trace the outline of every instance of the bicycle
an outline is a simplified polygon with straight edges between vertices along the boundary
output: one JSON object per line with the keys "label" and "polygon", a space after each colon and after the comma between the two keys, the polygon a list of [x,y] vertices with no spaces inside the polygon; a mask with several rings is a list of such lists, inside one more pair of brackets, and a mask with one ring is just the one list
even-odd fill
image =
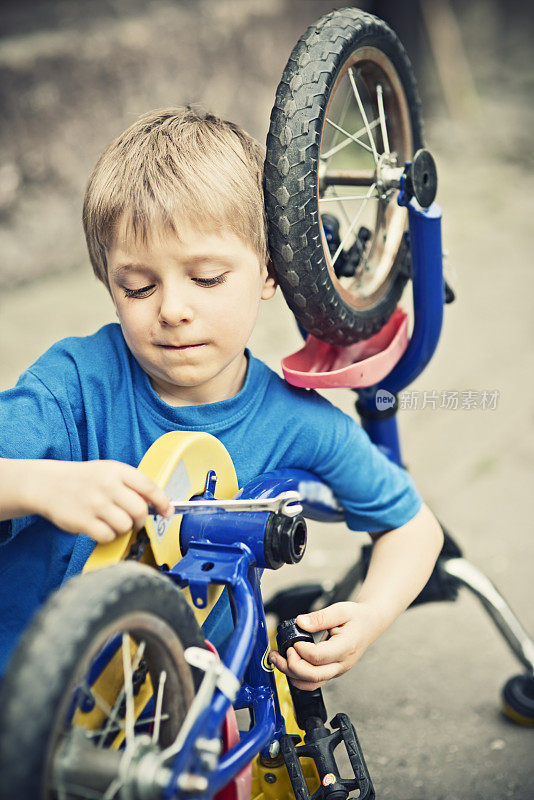
{"label": "bicycle", "polygon": [[[335,715],[330,731],[321,692],[300,692],[268,664],[269,639],[260,587],[261,572],[301,561],[306,547],[305,519],[343,520],[343,512],[329,489],[310,473],[289,469],[261,476],[239,490],[233,464],[222,444],[207,434],[168,433],[152,445],[139,466],[170,494],[177,515],[170,520],[150,515],[143,530],[96,548],[84,571],[53,596],[30,626],[5,677],[0,705],[2,783],[0,797],[136,799],[187,797],[245,800],[249,797],[341,800],[357,789],[361,800],[375,794],[356,733],[346,714]],[[398,39],[381,21],[354,8],[329,13],[303,35],[291,55],[278,90],[271,119],[266,167],[266,196],[272,258],[286,298],[302,329],[309,334],[302,350],[283,360],[286,377],[299,386],[346,386],[358,391],[357,409],[364,428],[391,459],[402,465],[396,421],[396,397],[427,365],[439,340],[444,302],[454,295],[442,279],[440,211],[435,203],[436,173],[433,159],[423,146],[418,97],[410,65]],[[533,720],[531,690],[534,645],[489,581],[464,560],[449,535],[433,575],[417,601],[454,599],[461,584],[478,594],[528,672],[508,683],[505,696],[510,714],[526,724]],[[364,548],[363,557],[331,590],[319,583],[283,592],[271,599],[264,609],[281,619],[278,646],[282,651],[305,634],[294,625],[294,616],[310,607],[347,598],[363,575],[369,550]],[[396,305],[409,278],[413,284],[414,328],[409,338],[406,314]],[[353,775],[342,779],[333,750],[344,743]],[[250,729],[239,735],[234,711],[249,712]],[[221,641],[221,661],[205,641],[205,632]],[[338,206],[340,218],[327,211]]]}

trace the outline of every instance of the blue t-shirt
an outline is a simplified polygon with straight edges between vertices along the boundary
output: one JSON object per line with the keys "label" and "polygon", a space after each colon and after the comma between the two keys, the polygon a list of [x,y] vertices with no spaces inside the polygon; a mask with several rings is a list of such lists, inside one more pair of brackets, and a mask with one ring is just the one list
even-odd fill
{"label": "blue t-shirt", "polygon": [[[358,423],[315,392],[291,387],[263,363],[248,353],[248,369],[243,389],[233,398],[210,404],[184,407],[169,406],[155,393],[146,374],[129,351],[118,324],[108,324],[91,336],[67,338],[55,344],[21,375],[15,387],[0,394],[0,458],[74,460],[112,459],[136,466],[152,443],[163,434],[175,430],[206,431],[224,443],[234,463],[240,487],[264,472],[290,467],[310,470],[328,484],[344,508],[347,526],[354,530],[374,532],[400,527],[418,513],[422,502],[407,472],[394,464],[374,446]],[[66,579],[81,570],[95,544],[88,536],[67,534],[39,516],[0,522],[0,675],[19,635],[43,600]]]}

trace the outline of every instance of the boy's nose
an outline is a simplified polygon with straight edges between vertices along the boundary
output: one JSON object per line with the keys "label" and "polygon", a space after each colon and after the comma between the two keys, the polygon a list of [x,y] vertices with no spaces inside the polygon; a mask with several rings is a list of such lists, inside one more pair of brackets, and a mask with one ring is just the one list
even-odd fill
{"label": "boy's nose", "polygon": [[191,321],[193,317],[193,309],[187,299],[182,293],[176,292],[166,292],[162,299],[159,311],[159,322],[162,324],[173,325],[177,325],[181,323]]}

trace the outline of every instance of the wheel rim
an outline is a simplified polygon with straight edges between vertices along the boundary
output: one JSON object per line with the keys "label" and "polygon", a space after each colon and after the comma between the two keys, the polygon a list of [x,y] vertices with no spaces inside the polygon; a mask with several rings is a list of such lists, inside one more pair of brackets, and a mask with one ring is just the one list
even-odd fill
{"label": "wheel rim", "polygon": [[[402,83],[392,62],[383,52],[371,46],[356,49],[345,62],[331,90],[323,121],[319,154],[318,206],[323,248],[331,279],[338,293],[352,307],[361,310],[374,306],[386,292],[396,272],[395,267],[406,224],[406,210],[396,203],[397,193],[386,176],[398,171],[413,154],[413,135],[410,113]],[[362,255],[353,275],[346,277],[336,274],[363,227],[372,233],[362,249]],[[323,227],[324,216],[335,210],[339,223],[339,243],[332,252]]]}
{"label": "wheel rim", "polygon": [[[181,641],[172,628],[162,619],[150,613],[136,612],[124,616],[99,631],[85,656],[77,665],[71,680],[60,701],[47,754],[43,797],[47,800],[66,800],[98,797],[90,787],[68,788],[58,776],[57,759],[62,746],[73,732],[82,729],[94,748],[96,770],[98,762],[98,754],[102,749],[131,751],[141,735],[150,736],[155,747],[162,749],[174,742],[194,694],[194,687],[190,668],[185,659]],[[103,796],[107,800],[118,798],[121,785],[119,770]],[[84,759],[91,760],[91,749],[85,749]]]}

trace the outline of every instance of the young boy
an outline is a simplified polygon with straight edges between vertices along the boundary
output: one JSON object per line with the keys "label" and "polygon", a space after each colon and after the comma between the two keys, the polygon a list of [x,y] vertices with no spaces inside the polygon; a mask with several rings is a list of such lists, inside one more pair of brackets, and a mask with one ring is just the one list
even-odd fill
{"label": "young boy", "polygon": [[234,461],[240,486],[264,472],[283,467],[307,468],[327,482],[343,505],[350,529],[369,531],[375,542],[369,571],[356,602],[340,603],[298,619],[307,631],[327,630],[330,636],[317,644],[299,643],[289,650],[287,661],[275,652],[271,660],[301,688],[311,689],[348,670],[421,590],[430,574],[443,540],[440,525],[418,495],[409,476],[376,449],[358,424],[315,393],[292,388],[245,349],[261,302],[272,297],[277,286],[269,270],[262,187],[263,149],[238,126],[189,109],[169,109],[146,114],[107,147],[92,173],[84,201],[84,227],[94,273],[108,288],[119,322],[106,326],[91,336],[61,340],[24,372],[16,386],[0,395],[0,601],[1,670],[5,666],[18,637],[47,595],[82,567],[95,542],[107,542],[143,525],[149,502],[164,516],[172,513],[166,493],[135,468],[145,452],[160,435],[172,430],[204,430],[221,439]]}

